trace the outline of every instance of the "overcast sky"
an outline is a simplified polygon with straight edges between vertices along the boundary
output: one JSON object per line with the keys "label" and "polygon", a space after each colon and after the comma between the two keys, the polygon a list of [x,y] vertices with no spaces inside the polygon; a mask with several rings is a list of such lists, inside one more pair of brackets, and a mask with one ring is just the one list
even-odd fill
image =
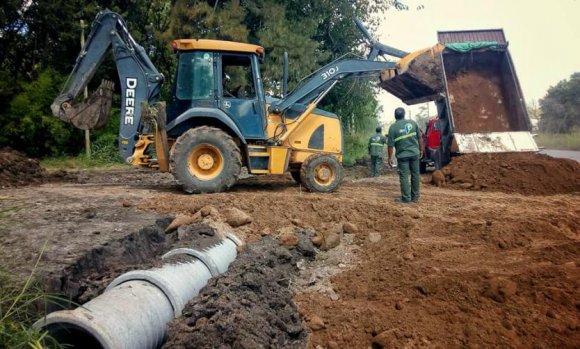
{"label": "overcast sky", "polygon": [[[509,43],[509,49],[527,102],[540,99],[545,95],[549,87],[566,78],[575,72],[580,72],[580,0],[413,0],[402,1],[410,7],[409,11],[389,10],[375,35],[385,44],[411,52],[421,48],[433,46],[437,42],[436,31],[454,30],[502,28]],[[386,114],[381,119],[391,119],[392,109],[398,106],[406,106],[398,99],[382,91],[379,98]],[[415,9],[420,5],[425,7],[420,10]]]}

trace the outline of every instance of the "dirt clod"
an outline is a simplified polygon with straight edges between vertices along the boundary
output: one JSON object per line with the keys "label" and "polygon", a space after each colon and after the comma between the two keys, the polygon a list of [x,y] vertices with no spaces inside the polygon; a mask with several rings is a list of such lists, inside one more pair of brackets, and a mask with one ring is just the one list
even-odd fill
{"label": "dirt clod", "polygon": [[346,222],[344,223],[343,224],[343,232],[346,234],[357,234],[358,232],[358,227],[354,224],[350,222]]}
{"label": "dirt clod", "polygon": [[319,316],[315,315],[313,315],[310,319],[308,323],[310,329],[314,331],[317,331],[322,329],[326,327],[325,326],[324,322]]}
{"label": "dirt clod", "polygon": [[165,231],[166,233],[170,233],[174,231],[180,227],[181,226],[190,224],[194,222],[196,218],[191,215],[179,214],[173,220],[167,227]]}
{"label": "dirt clod", "polygon": [[443,187],[445,184],[445,176],[441,170],[437,170],[433,172],[432,177],[431,183],[436,186],[439,187]]}
{"label": "dirt clod", "polygon": [[226,223],[235,228],[248,224],[252,223],[252,217],[243,211],[235,207],[231,207],[221,212],[225,219]]}
{"label": "dirt clod", "polygon": [[282,246],[291,247],[297,246],[299,241],[297,237],[294,233],[285,233],[279,237],[280,243]]}

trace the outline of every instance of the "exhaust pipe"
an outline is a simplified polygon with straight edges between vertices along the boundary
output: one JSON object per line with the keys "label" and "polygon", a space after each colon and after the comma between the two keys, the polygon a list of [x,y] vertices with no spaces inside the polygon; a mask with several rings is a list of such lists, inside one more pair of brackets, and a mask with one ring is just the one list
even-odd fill
{"label": "exhaust pipe", "polygon": [[183,254],[194,258],[191,262],[164,265],[160,268],[132,271],[117,277],[107,288],[103,294],[73,310],[56,311],[37,321],[33,326],[42,331],[46,331],[59,343],[67,348],[110,349],[135,349],[158,348],[164,341],[167,331],[167,325],[173,318],[178,317],[189,300],[198,295],[199,291],[206,285],[209,279],[226,271],[230,263],[236,258],[238,248],[243,242],[233,235],[229,234],[218,243],[202,250],[183,248],[170,251],[161,258],[165,258]]}

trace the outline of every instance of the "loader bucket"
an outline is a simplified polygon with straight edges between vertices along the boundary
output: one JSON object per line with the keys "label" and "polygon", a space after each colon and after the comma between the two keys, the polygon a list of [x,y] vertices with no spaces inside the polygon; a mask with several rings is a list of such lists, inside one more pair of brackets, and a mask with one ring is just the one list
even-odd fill
{"label": "loader bucket", "polygon": [[99,87],[84,101],[74,105],[67,102],[62,103],[58,108],[57,117],[64,121],[71,123],[76,127],[85,130],[102,128],[106,123],[112,107],[112,98],[114,87],[114,82],[103,80]]}
{"label": "loader bucket", "polygon": [[380,86],[403,101],[408,104],[413,104],[425,102],[438,99],[440,94],[445,91],[443,72],[440,55],[445,46],[439,44],[433,47],[420,50],[407,55],[398,62],[396,71],[392,70],[385,70],[381,76],[381,81]]}

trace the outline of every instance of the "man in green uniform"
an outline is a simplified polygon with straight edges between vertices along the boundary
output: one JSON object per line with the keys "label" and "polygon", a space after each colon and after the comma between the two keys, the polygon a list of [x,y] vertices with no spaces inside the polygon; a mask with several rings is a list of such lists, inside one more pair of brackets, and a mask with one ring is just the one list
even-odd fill
{"label": "man in green uniform", "polygon": [[381,174],[384,154],[384,147],[387,143],[386,138],[382,134],[382,128],[377,126],[375,135],[369,138],[368,151],[371,157],[371,176],[376,177]]}
{"label": "man in green uniform", "polygon": [[[389,165],[393,166],[393,146],[396,150],[396,153],[401,192],[401,198],[397,198],[396,201],[406,203],[419,201],[420,191],[420,158],[422,157],[423,141],[417,124],[412,120],[404,120],[405,111],[402,107],[395,110],[395,116],[396,122],[390,126],[388,134],[388,159]],[[409,173],[411,176],[411,185],[409,185]]]}

